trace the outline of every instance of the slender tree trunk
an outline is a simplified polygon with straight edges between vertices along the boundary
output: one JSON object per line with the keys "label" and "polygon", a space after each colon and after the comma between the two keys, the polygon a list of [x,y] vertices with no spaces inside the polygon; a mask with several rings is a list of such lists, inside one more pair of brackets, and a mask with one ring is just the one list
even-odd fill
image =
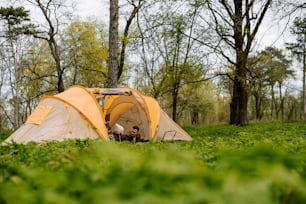
{"label": "slender tree trunk", "polygon": [[[306,53],[306,49],[304,46],[303,60],[303,94],[302,95],[303,99],[302,97],[303,103],[303,120],[306,121],[306,58],[305,60],[306,56],[305,57]],[[306,35],[304,35],[304,45],[306,44]]]}
{"label": "slender tree trunk", "polygon": [[275,100],[274,87],[273,89],[274,85],[271,85],[271,98],[272,96],[271,105],[271,111],[270,116],[271,114],[271,120],[275,119],[274,118],[274,113],[273,115],[275,108],[276,110],[275,106],[276,108],[276,100]]}
{"label": "slender tree trunk", "polygon": [[109,58],[108,79],[108,87],[111,88],[115,88],[117,87],[118,79],[117,81],[118,73],[118,15],[119,11],[118,4],[118,0],[110,0],[110,16],[109,37]]}
{"label": "slender tree trunk", "polygon": [[13,77],[10,77],[12,93],[13,93],[13,110],[14,114],[13,121],[13,125],[14,129],[17,129],[22,123],[22,121],[20,111],[20,89],[21,77],[19,63],[18,64],[16,49],[14,45],[14,38],[17,36],[14,36],[11,26],[9,25],[8,27],[9,31],[9,35],[8,39],[12,56],[12,69]]}
{"label": "slender tree trunk", "polygon": [[192,111],[191,118],[191,124],[194,125],[199,124],[199,112],[197,111]]}
{"label": "slender tree trunk", "polygon": [[255,100],[255,106],[256,116],[256,120],[260,120],[261,118],[261,108],[260,97],[258,93],[256,93],[254,94]]}
{"label": "slender tree trunk", "polygon": [[17,62],[17,57],[15,52],[14,45],[11,39],[10,38],[11,43],[10,41],[12,52],[13,62],[14,72],[15,82],[13,83],[15,87],[15,96],[13,96],[14,112],[14,128],[17,129],[22,123],[22,121],[20,111],[20,89],[21,77],[19,64]]}
{"label": "slender tree trunk", "polygon": [[172,117],[173,121],[177,122],[177,104],[178,94],[178,90],[179,88],[177,84],[173,87],[172,94],[172,100],[173,98],[172,105]]}
{"label": "slender tree trunk", "polygon": [[281,120],[285,119],[284,118],[284,100],[285,100],[282,94],[282,84],[280,84],[279,87],[280,103],[280,105],[279,110],[281,114]]}

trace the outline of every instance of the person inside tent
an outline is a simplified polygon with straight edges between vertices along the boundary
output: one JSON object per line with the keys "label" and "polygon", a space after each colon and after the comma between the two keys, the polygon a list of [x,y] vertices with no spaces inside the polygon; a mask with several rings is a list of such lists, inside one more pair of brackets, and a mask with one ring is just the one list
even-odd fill
{"label": "person inside tent", "polygon": [[125,137],[121,139],[131,141],[135,143],[138,142],[142,142],[139,132],[139,127],[135,125],[136,126],[133,126],[131,131],[130,131],[128,135],[125,135]]}

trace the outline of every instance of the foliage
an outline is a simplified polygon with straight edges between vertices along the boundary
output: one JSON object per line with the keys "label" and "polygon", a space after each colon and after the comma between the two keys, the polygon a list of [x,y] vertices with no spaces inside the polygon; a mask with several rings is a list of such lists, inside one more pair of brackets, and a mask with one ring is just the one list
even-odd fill
{"label": "foliage", "polygon": [[52,142],[41,145],[30,143],[26,145],[14,144],[0,147],[0,203],[233,203],[237,204],[252,203],[256,204],[293,203],[306,203],[306,186],[305,133],[306,123],[288,123],[274,122],[272,123],[252,123],[246,127],[239,127],[226,125],[204,126],[186,126],[185,130],[193,136],[194,142],[179,142],[173,143],[153,142],[137,144],[126,142],[119,143],[111,142],[107,143],[100,140],[81,140],[61,142]]}
{"label": "foliage", "polygon": [[303,118],[305,121],[306,107],[306,34],[305,36],[306,30],[306,17],[304,14],[303,18],[304,19],[296,17],[291,28],[291,32],[296,38],[296,42],[292,43],[287,43],[287,49],[291,50],[292,55],[296,57],[299,62],[300,62],[302,70],[302,98],[303,114]]}
{"label": "foliage", "polygon": [[[248,56],[251,52],[251,49],[254,43],[254,40],[257,35],[259,27],[261,27],[262,22],[272,2],[271,0],[259,1],[254,1],[250,4],[242,0],[235,0],[230,3],[226,1],[207,1],[207,5],[210,18],[208,25],[220,43],[216,43],[213,39],[208,47],[219,53],[234,69],[233,71],[234,77],[232,78],[233,84],[233,88],[230,109],[230,124],[235,124],[241,126],[247,125],[248,121],[247,116],[248,105],[247,74],[247,64]],[[252,17],[254,13],[256,13],[256,18]],[[248,6],[244,6],[244,4],[248,4]]]}
{"label": "foliage", "polygon": [[12,130],[8,130],[4,129],[5,130],[0,129],[0,142],[4,141],[8,136],[9,138],[9,135],[11,135],[13,131]]}
{"label": "foliage", "polygon": [[29,48],[30,54],[22,61],[22,65],[25,69],[23,73],[24,77],[23,87],[23,94],[26,100],[35,99],[35,95],[37,97],[36,100],[44,94],[57,94],[57,77],[55,71],[56,70],[54,61],[49,50],[48,43],[44,41],[39,41],[35,40]]}
{"label": "foliage", "polygon": [[15,8],[12,6],[9,7],[0,7],[0,20],[6,21],[6,22],[8,29],[4,32],[6,37],[11,38],[16,38],[16,36],[23,34],[30,34],[34,28],[34,24],[28,23],[30,21],[29,14],[29,10],[27,10],[23,7],[17,7]]}
{"label": "foliage", "polygon": [[99,36],[100,32],[97,24],[92,22],[75,22],[70,25],[62,36],[63,44],[70,49],[65,52],[65,61],[67,65],[66,75],[65,79],[67,79],[66,83],[69,85],[78,84],[88,87],[97,87],[95,86],[103,87],[106,85],[107,77],[107,69],[108,51],[105,40],[100,38],[105,36]]}
{"label": "foliage", "polygon": [[160,104],[170,113],[174,121],[179,121],[182,117],[182,113],[187,107],[186,101],[190,95],[192,89],[197,86],[204,87],[202,82],[206,80],[208,67],[204,63],[206,55],[199,47],[199,43],[192,38],[193,30],[195,26],[195,20],[197,12],[188,14],[189,18],[185,18],[185,16],[177,10],[172,7],[173,3],[170,1],[162,5],[170,10],[166,13],[155,13],[150,15],[151,20],[145,27],[144,32],[140,33],[140,37],[149,35],[150,37],[142,40],[142,50],[140,54],[144,66],[142,71],[137,69],[137,75],[139,74],[142,79],[138,84],[142,92],[147,93],[155,98],[159,100]]}
{"label": "foliage", "polygon": [[[263,117],[273,117],[277,119],[284,119],[284,115],[285,99],[289,98],[287,95],[287,89],[285,89],[285,96],[283,92],[285,80],[294,77],[294,70],[289,67],[291,61],[287,59],[282,50],[272,47],[268,47],[261,52],[254,56],[249,58],[247,66],[248,70],[248,81],[249,91],[250,95],[254,97],[255,102],[255,106],[254,110],[257,119],[259,120]],[[269,92],[271,97],[270,107],[270,111],[268,111],[267,103],[269,96]],[[269,115],[264,115],[264,112],[269,113]]]}
{"label": "foliage", "polygon": [[[208,124],[213,123],[218,121],[218,102],[216,90],[215,86],[209,81],[206,81],[206,83],[201,83],[189,84],[182,87],[182,91],[180,92],[179,97],[178,107],[180,108],[178,112],[180,112],[178,123],[185,124],[194,124],[192,125],[201,124]],[[223,113],[226,112],[223,108],[222,110]]]}
{"label": "foliage", "polygon": [[25,56],[24,52],[19,50],[22,50],[30,44],[24,36],[26,34],[30,34],[34,28],[34,25],[30,23],[30,17],[29,10],[27,10],[23,7],[15,7],[12,6],[8,7],[0,7],[0,21],[2,26],[0,28],[0,39],[4,38],[6,40],[1,40],[1,51],[0,78],[2,78],[0,84],[0,90],[1,102],[0,106],[2,114],[1,115],[1,122],[5,121],[7,124],[7,128],[18,128],[22,123],[22,119],[26,114],[21,110],[23,77],[22,73],[25,69],[20,65]]}
{"label": "foliage", "polygon": [[291,32],[296,38],[296,42],[294,43],[286,43],[287,47],[292,53],[294,55],[297,57],[298,61],[302,62],[305,57],[305,46],[306,41],[305,37],[306,27],[306,16],[302,17],[304,18],[298,18],[300,17],[295,18],[295,19],[291,28]]}

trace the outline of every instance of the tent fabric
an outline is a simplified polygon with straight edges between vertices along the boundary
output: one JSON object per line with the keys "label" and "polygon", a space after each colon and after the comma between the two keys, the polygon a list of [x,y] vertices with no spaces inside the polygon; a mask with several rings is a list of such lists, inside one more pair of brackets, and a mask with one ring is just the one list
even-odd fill
{"label": "tent fabric", "polygon": [[108,140],[108,137],[106,127],[102,124],[105,124],[105,121],[102,112],[98,103],[94,96],[83,87],[81,86],[72,86],[65,91],[61,93],[54,96],[52,97],[55,97],[63,101],[67,104],[74,106],[76,110],[77,110],[91,123],[93,127],[104,140]]}
{"label": "tent fabric", "polygon": [[[24,125],[23,125],[4,141],[5,143],[13,141],[19,143],[26,143],[31,141],[40,142],[53,140],[62,141],[66,139],[102,138],[105,142],[109,140],[108,130],[111,130],[115,124],[121,125],[124,129],[124,133],[127,135],[134,125],[139,126],[142,139],[151,140],[179,140],[190,141],[193,139],[163,111],[160,107],[158,103],[154,98],[142,95],[141,93],[128,87],[116,89],[87,89],[81,86],[72,86],[63,92],[52,96],[45,96],[40,99],[37,107],[29,117]],[[104,105],[100,106],[97,100],[102,94]]]}
{"label": "tent fabric", "polygon": [[13,141],[19,143],[27,143],[32,141],[40,143],[46,141],[62,141],[68,139],[78,139],[93,138],[91,139],[99,138],[98,134],[86,120],[84,120],[83,116],[71,106],[67,106],[63,101],[60,101],[54,98],[47,98],[39,103],[38,108],[42,106],[48,105],[53,107],[42,123],[40,125],[29,123],[23,125],[8,138],[3,143],[9,143]]}
{"label": "tent fabric", "polygon": [[185,131],[176,123],[162,110],[161,111],[161,116],[158,130],[157,130],[155,135],[154,140],[162,140],[166,141],[173,140],[177,140],[192,141],[192,138],[190,137],[186,131]]}
{"label": "tent fabric", "polygon": [[53,106],[44,105],[40,105],[42,106],[38,106],[30,116],[25,123],[26,124],[31,124],[31,123],[33,124],[40,125],[49,113],[51,111],[52,107]]}

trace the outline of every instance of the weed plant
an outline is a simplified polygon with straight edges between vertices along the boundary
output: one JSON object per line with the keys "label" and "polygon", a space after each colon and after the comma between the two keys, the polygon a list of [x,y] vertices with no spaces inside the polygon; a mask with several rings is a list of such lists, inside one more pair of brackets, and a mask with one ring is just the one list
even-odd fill
{"label": "weed plant", "polygon": [[240,127],[225,125],[201,126],[187,126],[183,128],[195,139],[191,142],[153,142],[134,144],[127,142],[104,142],[100,140],[79,140],[60,142],[51,142],[43,144],[29,143],[25,145],[15,144],[0,147],[0,203],[128,203],[168,203],[183,204],[187,203],[246,204],[271,204],[284,203],[301,204],[306,203],[306,161],[305,157],[306,149],[306,124],[302,123],[261,122],[253,123],[246,127]]}

